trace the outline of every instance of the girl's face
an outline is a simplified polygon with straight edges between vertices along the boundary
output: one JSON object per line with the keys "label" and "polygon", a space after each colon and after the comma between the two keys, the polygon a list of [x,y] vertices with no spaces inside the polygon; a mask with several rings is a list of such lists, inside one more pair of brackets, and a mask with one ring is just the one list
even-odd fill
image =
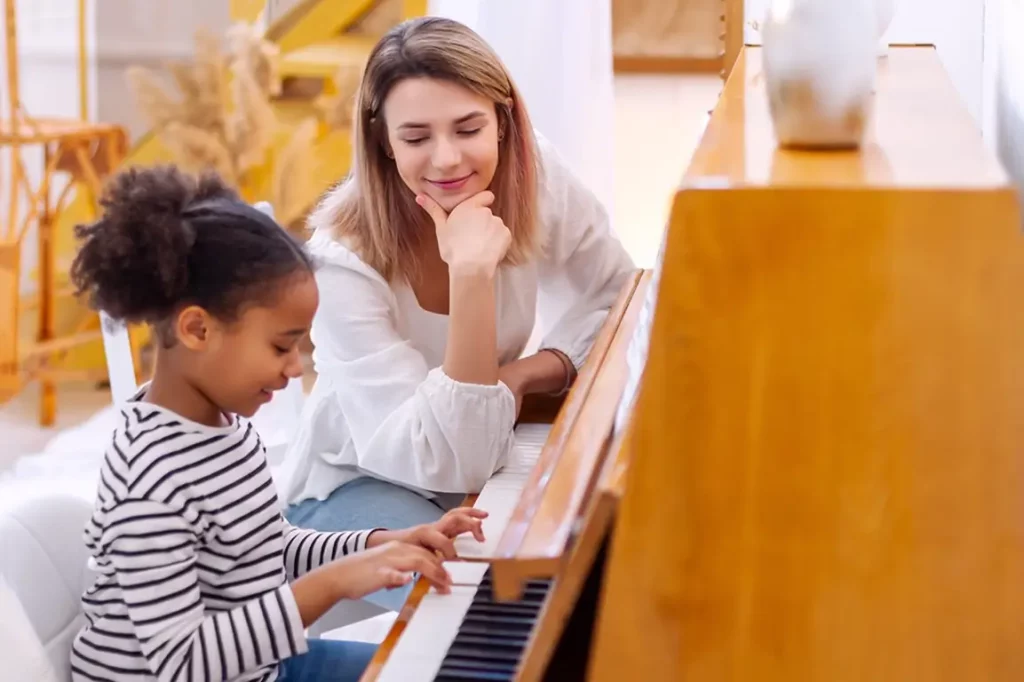
{"label": "girl's face", "polygon": [[273,393],[286,387],[291,379],[302,376],[303,371],[299,343],[309,331],[318,303],[318,289],[312,273],[300,273],[293,279],[285,280],[270,303],[245,307],[236,320],[227,324],[207,315],[203,323],[203,339],[183,329],[188,339],[185,345],[196,351],[192,381],[222,411],[250,417],[264,404],[270,401]]}
{"label": "girl's face", "polygon": [[427,195],[449,212],[462,201],[488,188],[494,176],[498,161],[498,124],[494,102],[450,81],[419,77],[403,80],[391,89],[383,105],[388,141],[399,175],[413,193]]}

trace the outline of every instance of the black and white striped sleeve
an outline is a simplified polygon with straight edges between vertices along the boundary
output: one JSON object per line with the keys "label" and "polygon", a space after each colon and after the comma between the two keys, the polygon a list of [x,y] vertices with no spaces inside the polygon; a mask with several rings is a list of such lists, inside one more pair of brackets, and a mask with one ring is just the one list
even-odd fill
{"label": "black and white striped sleeve", "polygon": [[134,630],[150,670],[158,681],[227,680],[307,651],[308,647],[297,605],[288,584],[228,611],[206,612],[200,591],[196,547],[198,539],[189,522],[169,506],[154,501],[130,499],[119,503],[106,513],[107,523],[101,541],[112,564]]}
{"label": "black and white striped sleeve", "polygon": [[369,535],[375,530],[329,532],[301,529],[286,523],[284,545],[285,565],[289,580],[294,580],[315,569],[338,558],[366,550]]}

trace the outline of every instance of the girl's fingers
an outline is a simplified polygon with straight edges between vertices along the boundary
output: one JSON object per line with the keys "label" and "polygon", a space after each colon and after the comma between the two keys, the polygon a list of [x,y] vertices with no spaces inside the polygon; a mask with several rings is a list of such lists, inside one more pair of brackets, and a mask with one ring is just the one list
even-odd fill
{"label": "girl's fingers", "polygon": [[412,574],[407,572],[398,570],[393,568],[385,567],[381,571],[385,588],[394,588],[403,586],[409,583],[412,578]]}
{"label": "girl's fingers", "polygon": [[436,552],[440,552],[445,559],[450,560],[457,558],[453,542],[449,535],[439,530],[432,528],[422,534],[419,539],[422,544],[429,549]]}

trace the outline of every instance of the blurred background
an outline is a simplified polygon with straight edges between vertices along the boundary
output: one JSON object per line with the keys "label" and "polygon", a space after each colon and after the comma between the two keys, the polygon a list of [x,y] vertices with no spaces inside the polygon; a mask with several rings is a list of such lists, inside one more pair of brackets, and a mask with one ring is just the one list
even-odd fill
{"label": "blurred background", "polygon": [[[73,226],[93,216],[96,194],[104,176],[126,164],[173,162],[192,169],[212,165],[235,183],[247,199],[271,201],[280,222],[301,233],[305,215],[321,194],[348,172],[350,103],[368,52],[380,34],[404,19],[425,14],[447,15],[473,27],[496,48],[522,89],[536,125],[609,208],[617,234],[641,267],[654,264],[671,198],[728,75],[729,56],[744,42],[757,45],[766,0],[71,0],[6,0],[4,79],[0,79],[4,146],[0,153],[0,369],[0,478],[31,477],[75,456],[93,433],[105,434],[111,404],[99,320],[70,295],[66,273],[74,251]],[[896,0],[888,42],[934,44],[980,134],[1018,179],[1024,177],[1020,151],[1024,118],[1023,0]],[[132,330],[132,357],[141,378],[148,358],[146,330]],[[267,416],[286,433],[295,406]]]}

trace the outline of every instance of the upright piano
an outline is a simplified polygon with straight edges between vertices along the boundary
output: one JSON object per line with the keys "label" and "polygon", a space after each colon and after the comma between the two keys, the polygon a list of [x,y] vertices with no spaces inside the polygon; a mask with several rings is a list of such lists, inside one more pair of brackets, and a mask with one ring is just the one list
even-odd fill
{"label": "upright piano", "polygon": [[743,681],[1018,681],[1024,678],[1024,263],[1019,202],[1003,170],[990,154],[931,46],[894,47],[880,67],[868,139],[858,152],[796,152],[777,148],[768,111],[759,48],[743,49],[674,200],[658,264],[627,282],[567,400],[555,410],[524,413],[512,459],[471,502],[490,510],[487,545],[460,544],[461,561],[449,564],[456,584],[450,596],[418,583],[363,680],[369,682],[448,680]]}

